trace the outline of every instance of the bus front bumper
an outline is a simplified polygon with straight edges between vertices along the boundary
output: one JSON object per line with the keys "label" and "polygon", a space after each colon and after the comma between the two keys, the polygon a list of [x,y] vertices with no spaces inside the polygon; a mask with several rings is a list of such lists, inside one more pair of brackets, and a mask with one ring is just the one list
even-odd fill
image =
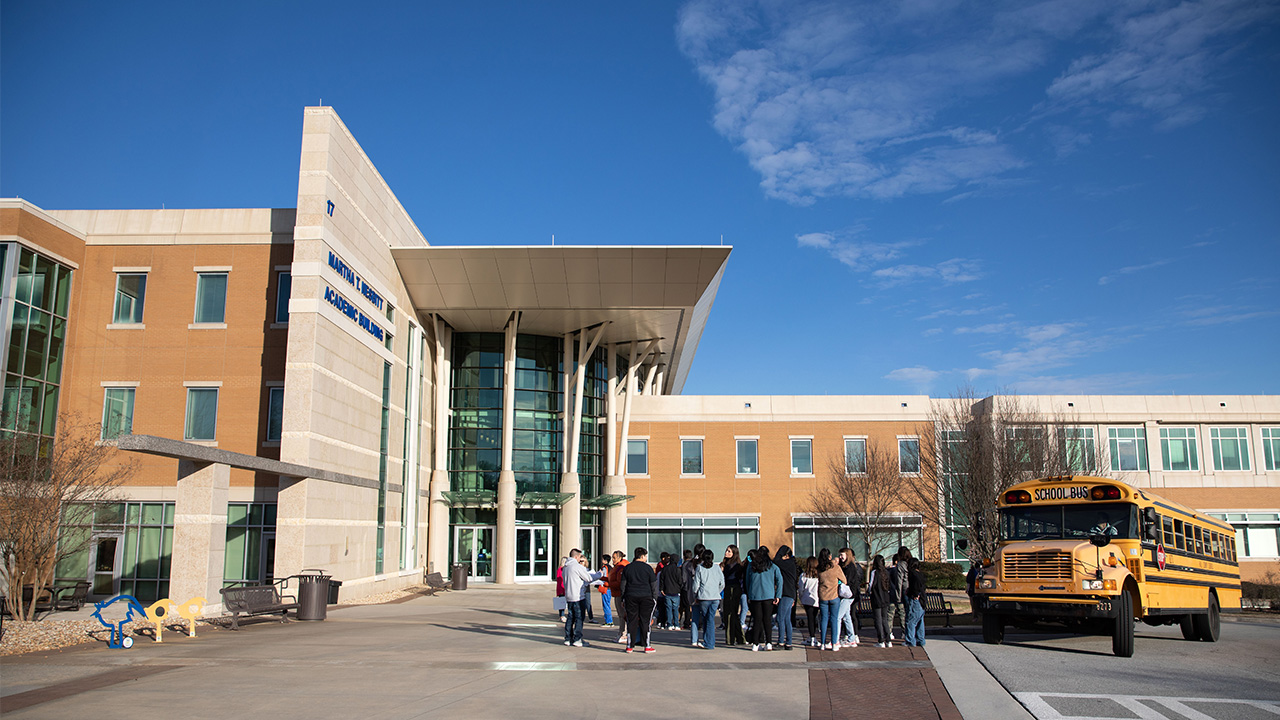
{"label": "bus front bumper", "polygon": [[974,597],[975,608],[981,612],[1008,616],[1046,618],[1103,618],[1114,619],[1118,611],[1117,604],[1109,596],[1028,596],[1006,595],[980,595]]}

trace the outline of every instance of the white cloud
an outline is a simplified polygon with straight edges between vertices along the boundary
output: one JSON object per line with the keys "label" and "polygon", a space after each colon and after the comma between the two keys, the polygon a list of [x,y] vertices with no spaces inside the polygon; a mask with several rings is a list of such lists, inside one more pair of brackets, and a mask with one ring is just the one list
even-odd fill
{"label": "white cloud", "polygon": [[[856,271],[862,272],[871,270],[875,266],[899,258],[905,249],[922,244],[921,241],[912,240],[889,243],[879,243],[859,240],[855,237],[865,231],[864,227],[856,227],[840,235],[828,232],[812,232],[796,236],[797,246],[804,248],[812,248],[822,250],[841,263]],[[853,235],[848,239],[843,238],[847,235]]]}
{"label": "white cloud", "polygon": [[958,283],[975,281],[982,277],[981,265],[977,260],[961,259],[953,259],[928,266],[908,264],[886,267],[875,270],[872,275],[888,286],[918,280],[936,279],[946,283]]}
{"label": "white cloud", "polygon": [[1100,277],[1098,281],[1098,285],[1107,285],[1116,280],[1118,276],[1127,275],[1163,266],[1169,264],[1172,260],[1166,258],[1143,264],[1119,268],[1108,275]]}
{"label": "white cloud", "polygon": [[885,379],[901,382],[912,386],[921,392],[926,392],[929,386],[942,374],[924,366],[915,366],[896,369],[884,376]]}
{"label": "white cloud", "polygon": [[1104,117],[1115,125],[1149,119],[1164,128],[1195,122],[1204,112],[1217,68],[1245,28],[1274,16],[1277,4],[1252,0],[1042,0],[1030,3],[963,3],[952,0],[785,2],[781,0],[690,0],[680,11],[675,32],[680,48],[715,93],[714,128],[744,153],[767,195],[803,206],[832,195],[885,199],[961,189],[952,199],[959,200],[1027,165],[1025,157],[1014,149],[1000,123],[1021,127],[1053,117],[1044,134],[1049,147],[1061,157],[1083,150],[1095,134],[1077,125]]}

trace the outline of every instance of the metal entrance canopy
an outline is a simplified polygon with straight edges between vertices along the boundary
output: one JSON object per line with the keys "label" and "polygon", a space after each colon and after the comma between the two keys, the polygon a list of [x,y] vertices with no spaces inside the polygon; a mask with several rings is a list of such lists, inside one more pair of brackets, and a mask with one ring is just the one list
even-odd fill
{"label": "metal entrance canopy", "polygon": [[608,322],[601,343],[625,343],[662,337],[659,348],[666,364],[663,393],[678,394],[683,386],[732,248],[728,246],[435,246],[390,249],[417,313],[436,313],[458,332],[502,332],[513,311],[521,311],[520,333],[555,336]]}

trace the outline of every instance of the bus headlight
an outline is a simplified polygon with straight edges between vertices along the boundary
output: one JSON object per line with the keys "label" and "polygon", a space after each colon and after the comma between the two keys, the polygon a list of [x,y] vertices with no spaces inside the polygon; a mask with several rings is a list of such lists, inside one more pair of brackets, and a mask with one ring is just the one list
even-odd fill
{"label": "bus headlight", "polygon": [[1083,589],[1087,591],[1092,590],[1103,590],[1104,581],[1098,580],[1083,580]]}
{"label": "bus headlight", "polygon": [[978,585],[980,589],[994,589],[995,585],[995,578],[984,578],[980,579]]}

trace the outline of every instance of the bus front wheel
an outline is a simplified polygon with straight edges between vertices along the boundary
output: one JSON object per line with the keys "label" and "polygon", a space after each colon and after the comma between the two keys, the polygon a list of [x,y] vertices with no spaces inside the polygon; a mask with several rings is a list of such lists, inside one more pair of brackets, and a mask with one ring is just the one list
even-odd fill
{"label": "bus front wheel", "polygon": [[982,621],[983,639],[986,644],[993,644],[998,645],[1002,643],[1004,635],[1005,625],[1005,621],[1003,617],[992,613],[984,613]]}
{"label": "bus front wheel", "polygon": [[1220,632],[1220,612],[1216,595],[1209,593],[1207,613],[1193,615],[1193,626],[1198,638],[1203,641],[1210,642],[1216,642]]}
{"label": "bus front wheel", "polygon": [[1119,657],[1131,657],[1134,653],[1134,627],[1133,602],[1130,593],[1126,588],[1117,598],[1117,614],[1113,631],[1113,653]]}

